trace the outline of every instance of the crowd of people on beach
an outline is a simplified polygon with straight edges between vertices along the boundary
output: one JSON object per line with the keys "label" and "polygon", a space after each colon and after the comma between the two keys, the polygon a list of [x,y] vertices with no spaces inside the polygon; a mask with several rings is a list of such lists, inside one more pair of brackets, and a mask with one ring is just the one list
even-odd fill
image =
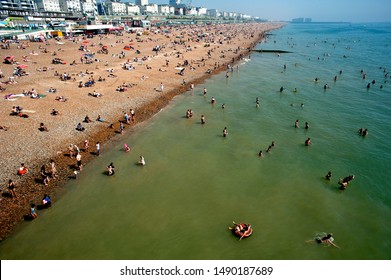
{"label": "crowd of people on beach", "polygon": [[[234,68],[234,63],[244,58],[243,53],[247,55],[244,49],[234,46],[223,49],[223,45],[230,46],[235,38],[242,37],[248,39],[254,36],[254,32],[246,27],[231,30],[224,26],[219,26],[214,29],[205,26],[206,29],[194,30],[184,27],[177,27],[178,37],[188,39],[184,40],[178,38],[172,39],[168,42],[157,42],[159,47],[155,54],[141,54],[140,49],[135,52],[134,47],[128,48],[134,52],[134,58],[128,58],[129,53],[122,50],[119,54],[111,54],[113,59],[120,56],[126,59],[117,67],[108,63],[109,57],[106,53],[100,53],[104,59],[104,64],[108,69],[101,72],[98,65],[100,61],[84,55],[80,55],[80,62],[75,60],[71,65],[78,71],[60,71],[61,67],[66,65],[66,61],[57,56],[64,51],[57,48],[53,53],[42,46],[49,48],[49,40],[39,45],[40,52],[50,54],[52,63],[55,68],[54,76],[59,83],[69,83],[77,90],[81,91],[85,88],[96,87],[87,94],[92,97],[103,97],[103,99],[89,99],[93,102],[104,100],[112,94],[100,89],[98,85],[107,84],[106,78],[117,85],[123,81],[117,82],[119,76],[118,72],[123,70],[134,75],[141,69],[148,71],[156,71],[162,74],[172,75],[169,65],[175,66],[175,58],[178,63],[178,75],[182,77],[180,84],[194,93],[195,85],[186,72],[192,73],[200,67],[206,66],[208,69],[202,72],[209,74],[226,66],[226,78],[230,79],[230,75]],[[85,159],[89,153],[89,139],[83,142],[84,149],[79,149],[77,145],[69,144],[68,153],[69,158],[76,161],[72,167],[71,171],[74,178],[82,171]],[[122,135],[125,131],[125,125],[131,125],[137,122],[134,109],[130,109],[128,113],[124,111],[123,118],[117,122],[108,122],[107,128],[112,129],[119,127],[114,131]],[[42,165],[40,174],[42,183],[46,188],[59,177],[54,160],[50,160],[49,169]],[[84,119],[80,118],[72,124],[72,131],[76,130],[80,137],[85,137],[90,128],[89,124],[94,122],[87,114]],[[195,45],[203,43],[208,50],[206,55],[198,59],[187,59],[186,55],[194,50]],[[114,94],[127,93],[138,85],[127,81],[113,89]],[[39,123],[38,130],[44,135],[49,135],[54,127],[46,125],[49,121],[43,120],[35,124],[35,131]],[[160,80],[154,88],[157,93],[166,93],[169,88],[167,80]],[[27,118],[31,117],[19,106],[14,106],[11,111],[12,115]],[[158,67],[148,65],[152,59],[156,59],[154,55],[163,55],[165,64]],[[11,198],[17,198],[16,184],[14,180],[9,179],[8,188]],[[78,55],[90,52],[92,48],[99,45],[84,44],[82,48],[77,50]],[[354,174],[339,181],[340,189],[345,189],[349,182],[354,179]],[[143,84],[152,79],[153,74],[145,75],[144,72],[136,77]],[[23,162],[16,172],[20,177],[30,172],[29,170]],[[13,78],[6,83],[8,87],[24,78],[19,75],[23,71],[19,71]],[[41,96],[33,87],[31,90],[22,93],[27,96],[37,99]],[[88,65],[93,64],[97,66],[95,71],[88,70],[82,71],[78,65]],[[101,155],[101,141],[96,141],[94,154],[97,156]],[[35,204],[30,204],[30,216],[36,219],[37,215]],[[108,175],[114,175],[116,171],[112,162],[107,168]],[[55,101],[64,102],[69,100],[67,92],[66,97],[59,95],[55,97]],[[186,111],[186,118],[192,118],[195,114],[191,108]],[[88,38],[72,39],[75,46]],[[274,140],[266,149],[266,153],[270,153],[275,144]],[[359,130],[359,134],[365,137],[369,131],[363,128]],[[142,166],[146,165],[144,156],[141,155],[138,162]],[[59,110],[53,108],[50,114],[56,116],[60,115]],[[148,43],[154,42],[152,36],[141,39]],[[63,94],[55,89],[50,87],[48,93]],[[206,124],[206,114],[201,114],[201,124]],[[223,129],[223,137],[228,138],[228,126]],[[311,145],[311,138],[307,137],[304,143],[306,147]],[[209,37],[203,38],[198,34],[202,32],[209,32]],[[96,121],[100,123],[105,122],[99,113]],[[9,130],[10,126],[1,125],[0,129],[5,131]],[[257,96],[255,105],[259,109],[261,102]],[[236,54],[230,62],[227,58],[228,54]],[[203,88],[201,95],[206,96],[208,92],[206,88]],[[47,72],[51,69],[47,67],[36,72]],[[61,107],[61,116],[66,114],[65,108]],[[217,104],[216,98],[212,97],[210,103]],[[331,181],[331,170],[325,178]],[[279,92],[283,93],[287,91],[282,85]],[[295,128],[299,128],[299,120],[295,120]],[[309,130],[309,123],[305,122],[304,129]],[[125,151],[130,151],[129,145],[124,144]],[[263,158],[264,153],[260,149],[258,156]],[[106,39],[103,35],[99,35],[100,42]],[[323,89],[330,89],[330,86],[326,83]],[[116,44],[122,44],[124,40],[118,40]],[[103,44],[100,44],[98,49],[103,50]],[[188,76],[188,83],[182,76]],[[362,71],[363,80],[367,75]],[[284,71],[288,71],[286,66],[284,64]],[[224,102],[220,108],[225,109]],[[319,78],[315,78],[315,82],[319,82]],[[66,104],[58,103],[59,107]],[[384,68],[384,74],[389,74]],[[2,70],[0,78],[4,77]],[[37,55],[33,52],[30,56]],[[336,83],[337,78],[333,77]],[[372,81],[372,86],[376,83]]]}

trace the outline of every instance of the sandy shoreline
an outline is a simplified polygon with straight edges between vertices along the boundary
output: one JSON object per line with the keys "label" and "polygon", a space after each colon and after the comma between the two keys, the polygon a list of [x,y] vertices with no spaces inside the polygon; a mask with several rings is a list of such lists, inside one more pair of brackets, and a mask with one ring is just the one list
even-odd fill
{"label": "sandy shoreline", "polygon": [[[64,39],[60,41],[50,40],[48,46],[44,43],[31,43],[27,46],[12,44],[10,49],[2,49],[3,57],[13,55],[20,64],[26,64],[29,75],[15,78],[16,84],[0,84],[5,90],[1,92],[0,126],[6,126],[8,130],[0,130],[1,138],[1,161],[3,165],[3,171],[0,176],[2,191],[0,206],[0,239],[7,237],[29,211],[30,203],[40,204],[43,194],[50,194],[54,202],[66,190],[62,187],[73,173],[72,167],[76,164],[76,159],[68,157],[68,147],[71,143],[80,147],[83,165],[87,163],[95,157],[95,142],[100,141],[103,151],[109,147],[111,139],[119,139],[119,120],[124,120],[124,112],[129,113],[131,108],[135,110],[137,120],[125,125],[125,135],[136,124],[148,119],[169,103],[173,97],[189,90],[191,83],[198,84],[215,73],[226,70],[228,64],[234,65],[236,61],[247,56],[254,45],[263,39],[265,32],[282,27],[280,23],[264,23],[260,24],[244,24],[171,28],[159,33],[151,32],[145,35],[125,34],[121,36],[112,35],[90,38],[77,38],[73,41]],[[50,159],[56,163],[58,177],[46,186],[42,183],[41,166],[45,165],[46,172],[50,173]],[[37,99],[26,97],[13,97],[5,99],[6,95],[22,93],[33,89],[45,97]],[[17,65],[2,64],[0,68],[4,75],[0,82],[7,82]],[[29,117],[9,116],[13,106],[20,106]],[[7,189],[9,179],[15,180],[17,198],[11,198]],[[22,161],[29,169],[29,173],[21,177],[16,174]],[[81,57],[95,52],[90,64],[81,63]],[[90,78],[95,80],[94,87],[78,87],[79,83],[85,84]],[[56,70],[59,74],[68,73],[71,79],[64,81],[54,74]],[[50,63],[55,56],[66,61],[66,65]],[[100,44],[108,47],[109,54],[99,54]],[[128,61],[133,66],[133,70],[123,70],[123,65]],[[89,151],[83,151],[83,143],[86,138],[89,142]],[[115,89],[124,84],[132,86],[121,92]],[[75,129],[79,122],[86,128],[83,132]],[[68,99],[65,103],[54,99],[61,95]],[[49,131],[39,131],[40,123],[44,123]],[[83,123],[86,114],[92,119],[91,123]],[[88,94],[95,92],[101,93],[103,97],[94,97]],[[59,110],[59,115],[51,116],[52,109]],[[162,51],[158,52],[151,50],[158,44]],[[46,92],[50,87],[55,88],[57,93]],[[164,86],[163,93],[157,90],[162,82]],[[104,122],[95,121],[98,115],[102,116]],[[84,44],[89,52],[78,50]],[[184,75],[179,75],[179,67],[184,69]],[[99,77],[103,77],[106,81],[98,81]],[[126,45],[132,50],[123,50]],[[120,56],[121,52],[125,52],[125,57]],[[187,59],[188,65],[182,66]],[[72,60],[78,64],[71,65]],[[109,124],[113,124],[113,128],[109,128]]]}

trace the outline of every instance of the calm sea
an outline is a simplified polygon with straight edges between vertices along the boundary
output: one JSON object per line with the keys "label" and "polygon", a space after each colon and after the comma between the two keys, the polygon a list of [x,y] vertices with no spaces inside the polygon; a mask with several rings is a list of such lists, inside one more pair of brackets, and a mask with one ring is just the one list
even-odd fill
{"label": "calm sea", "polygon": [[[391,45],[391,24],[313,24],[292,24],[274,32],[256,49],[292,51],[278,55],[274,53],[254,53],[226,78],[225,73],[211,77],[205,84],[196,85],[195,91],[176,97],[171,104],[150,120],[138,126],[130,136],[120,136],[109,145],[103,146],[103,154],[85,167],[79,178],[67,185],[68,192],[48,210],[39,211],[37,220],[23,223],[13,235],[0,244],[0,259],[198,259],[202,260],[233,259],[369,259],[391,259],[391,253],[391,83],[385,75],[391,67],[389,56]],[[228,229],[232,221],[251,223],[255,232],[250,238],[239,241]],[[322,232],[332,232],[340,249],[307,242]],[[356,175],[345,191],[339,190],[338,179],[352,174]],[[111,161],[116,166],[116,174],[110,177],[103,174]],[[367,128],[369,133],[365,138],[357,133],[359,128]],[[136,165],[140,154],[145,157],[146,166]],[[194,112],[194,118],[183,117],[190,107]],[[125,142],[133,149],[128,154],[122,150]],[[324,176],[331,169],[331,181],[325,181]],[[273,140],[275,145],[268,154],[266,150]],[[313,144],[308,147],[303,144],[310,137]],[[204,114],[207,123],[202,125],[199,118]],[[229,137],[221,136],[225,126]],[[264,158],[257,157],[259,150],[263,150]],[[208,89],[206,98],[202,93],[204,87]],[[216,97],[216,105],[210,103],[212,97]],[[254,104],[259,96],[260,108]],[[294,127],[295,120],[299,120],[299,128]],[[310,129],[303,128],[306,121]]]}

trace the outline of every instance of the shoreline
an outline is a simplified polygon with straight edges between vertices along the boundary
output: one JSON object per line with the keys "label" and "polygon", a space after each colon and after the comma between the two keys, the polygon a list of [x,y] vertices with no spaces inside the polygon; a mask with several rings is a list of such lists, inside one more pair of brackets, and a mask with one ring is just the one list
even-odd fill
{"label": "shoreline", "polygon": [[[0,206],[1,211],[0,222],[0,241],[12,234],[15,227],[23,221],[25,216],[29,211],[29,206],[32,201],[36,203],[40,201],[44,194],[49,194],[54,202],[67,190],[64,187],[69,180],[71,180],[72,170],[71,166],[75,165],[75,159],[67,156],[67,152],[64,148],[64,144],[72,135],[63,141],[58,141],[52,145],[56,148],[46,147],[52,150],[51,156],[44,156],[41,158],[37,158],[32,154],[24,154],[24,162],[28,162],[29,172],[21,178],[16,181],[17,186],[16,190],[17,198],[10,198],[3,195],[7,192],[3,186],[3,193]],[[238,62],[240,57],[248,56],[254,47],[265,39],[269,31],[283,27],[283,24],[278,23],[269,25],[256,36],[249,38],[244,47],[240,47],[240,51],[226,56],[218,58],[219,64],[212,70],[210,74],[205,72],[210,65],[200,67],[202,72],[197,74],[192,77],[188,75],[177,77],[175,74],[175,85],[170,88],[166,92],[144,97],[144,93],[142,89],[138,93],[141,97],[142,101],[133,107],[136,111],[137,120],[134,124],[126,125],[125,134],[131,133],[132,127],[149,119],[169,104],[174,97],[187,92],[191,83],[197,85],[208,79],[211,76],[227,70],[227,66],[233,60],[234,64]],[[97,156],[90,153],[95,150],[95,143],[99,141],[103,147],[111,145],[109,143],[122,135],[116,132],[116,127],[110,130],[107,126],[107,122],[115,124],[124,117],[119,112],[124,110],[118,110],[119,104],[113,109],[107,109],[110,113],[104,125],[99,127],[95,126],[91,133],[83,138],[88,137],[90,148],[88,154],[81,149],[83,165],[87,164]],[[49,182],[49,186],[44,186],[41,182],[40,166],[48,164],[51,159],[56,163],[58,178]],[[73,143],[82,148],[83,135],[78,135]],[[185,77],[187,81],[186,85],[180,85],[179,81]],[[77,114],[79,121],[85,112]],[[196,57],[190,61],[195,61],[202,57]],[[112,87],[119,79],[116,79],[110,86]],[[64,116],[66,122],[70,116]],[[148,79],[153,80],[153,73]],[[104,102],[99,106],[105,106]],[[10,176],[4,175],[4,178]]]}

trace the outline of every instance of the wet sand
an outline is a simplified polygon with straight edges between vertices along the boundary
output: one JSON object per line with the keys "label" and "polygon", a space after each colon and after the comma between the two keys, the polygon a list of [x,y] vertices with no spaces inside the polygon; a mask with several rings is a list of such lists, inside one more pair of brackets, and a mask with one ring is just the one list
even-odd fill
{"label": "wet sand", "polygon": [[[10,49],[1,49],[2,57],[13,55],[19,64],[12,65],[2,64],[0,68],[4,75],[0,80],[4,89],[1,100],[0,125],[9,128],[1,131],[1,159],[3,170],[0,176],[2,191],[0,206],[0,239],[4,238],[11,233],[14,227],[29,213],[30,203],[39,204],[44,194],[50,194],[54,203],[65,190],[63,186],[73,175],[77,159],[69,157],[68,146],[73,143],[81,149],[82,163],[86,164],[96,156],[95,143],[100,141],[102,152],[110,147],[110,140],[122,137],[119,131],[119,120],[124,121],[124,112],[129,113],[132,108],[135,112],[135,121],[125,125],[124,133],[130,133],[131,127],[151,117],[170,102],[173,97],[189,90],[192,82],[195,86],[215,73],[227,70],[228,65],[234,65],[238,60],[248,57],[251,49],[264,38],[267,31],[282,27],[279,23],[216,25],[198,27],[180,26],[140,35],[124,33],[122,37],[112,34],[90,38],[76,37],[72,40],[63,39],[59,41],[52,39],[43,43],[22,42],[10,45]],[[50,159],[56,163],[58,177],[50,180],[48,187],[43,184],[40,171],[44,164],[46,172],[50,174]],[[15,78],[16,83],[6,83],[16,67],[22,64],[26,65],[25,71],[30,75]],[[34,99],[28,96],[5,99],[6,95],[22,93],[33,89],[45,97]],[[29,117],[9,116],[13,106],[20,106]],[[8,179],[15,181],[17,198],[11,198],[7,189]],[[23,176],[16,175],[22,161],[29,168],[29,172]],[[81,62],[81,56],[94,53],[90,63]],[[79,87],[79,83],[84,84],[91,79],[95,81],[92,87]],[[52,64],[53,57],[63,59],[67,64]],[[61,75],[67,73],[71,79],[62,81],[56,72]],[[40,123],[44,123],[49,131],[39,131]],[[84,152],[84,140],[89,140],[89,150]],[[75,129],[79,122],[85,127],[83,132]],[[57,95],[67,98],[66,102],[56,101]],[[107,46],[108,54],[99,53],[103,46]],[[88,123],[82,122],[87,114],[93,122]],[[126,91],[116,91],[123,85],[129,85]],[[132,70],[126,70],[122,67],[127,63],[132,66]],[[94,91],[103,95],[99,97],[90,96]],[[59,114],[55,116],[51,115],[52,109],[58,110]],[[159,53],[152,50],[155,46],[161,46]],[[49,88],[56,88],[56,93],[48,93]],[[99,114],[105,122],[95,121]],[[159,91],[161,83],[165,86],[163,92]],[[181,68],[185,68],[183,76],[179,74]],[[83,45],[88,51],[78,50]],[[124,46],[130,46],[130,50],[124,50]],[[97,81],[101,76],[105,81]]]}

